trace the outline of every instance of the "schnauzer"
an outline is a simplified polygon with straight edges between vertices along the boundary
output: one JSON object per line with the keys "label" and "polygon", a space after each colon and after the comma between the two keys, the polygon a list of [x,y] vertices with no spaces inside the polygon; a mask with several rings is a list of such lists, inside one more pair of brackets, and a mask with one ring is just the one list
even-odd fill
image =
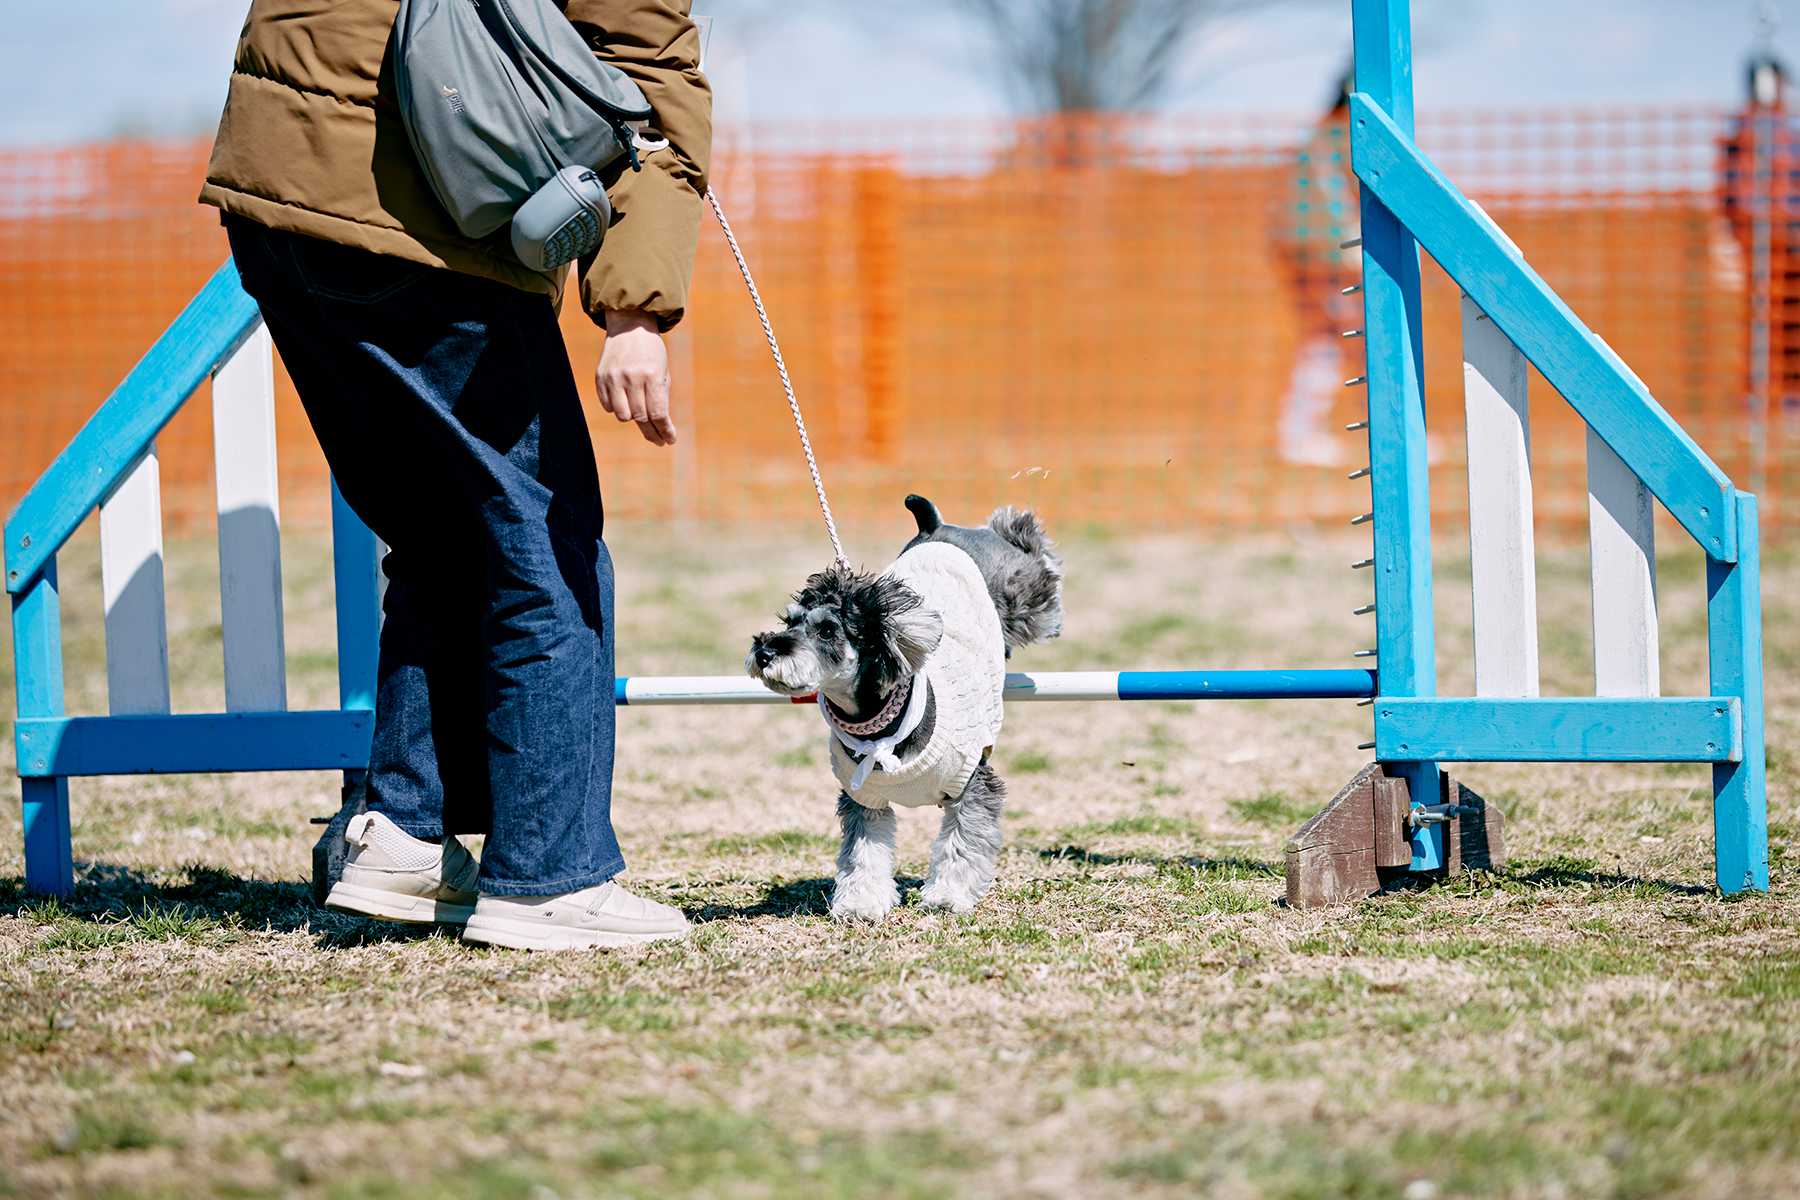
{"label": "schnauzer", "polygon": [[1005,662],[1012,648],[1060,635],[1062,617],[1060,560],[1034,514],[999,508],[981,529],[945,524],[932,502],[914,494],[905,501],[920,531],[880,576],[835,568],[812,576],[785,611],[785,629],[756,635],[744,666],[750,675],[784,696],[816,695],[829,729],[830,764],[842,788],[837,805],[843,835],[830,913],[840,921],[877,921],[900,902],[894,871],[896,820],[892,806],[938,805],[944,813],[920,899],[925,907],[968,913],[991,886],[1002,841],[1000,823],[1006,789],[987,761],[1002,724]]}

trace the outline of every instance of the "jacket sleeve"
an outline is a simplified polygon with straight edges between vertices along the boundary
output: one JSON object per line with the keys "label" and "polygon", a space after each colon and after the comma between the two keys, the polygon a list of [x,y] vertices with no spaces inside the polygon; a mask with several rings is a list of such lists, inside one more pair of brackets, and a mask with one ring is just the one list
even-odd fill
{"label": "jacket sleeve", "polygon": [[599,251],[581,263],[581,298],[584,309],[601,325],[607,310],[645,310],[657,316],[664,332],[675,325],[684,313],[697,248],[709,159],[712,127],[710,86],[698,68],[700,49],[698,31],[688,15],[691,0],[568,0],[564,11],[598,55],[632,77],[655,112],[651,124],[670,144],[640,156],[643,170],[634,172],[625,161],[606,172],[609,196],[616,215]]}

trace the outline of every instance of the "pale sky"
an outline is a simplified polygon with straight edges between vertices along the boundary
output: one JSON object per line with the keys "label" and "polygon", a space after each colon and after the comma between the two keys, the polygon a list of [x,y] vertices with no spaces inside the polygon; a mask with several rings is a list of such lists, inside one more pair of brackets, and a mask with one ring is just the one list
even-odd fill
{"label": "pale sky", "polygon": [[[1749,0],[1415,0],[1419,107],[1685,102],[1736,105],[1743,95],[1743,63],[1754,41]],[[98,139],[124,132],[188,132],[210,128],[222,103],[236,36],[248,6],[246,0],[0,0],[7,35],[0,42],[0,145]],[[980,114],[1007,111],[1007,97],[966,30],[949,14],[955,0],[916,0],[909,5],[869,0],[695,0],[719,20],[709,70],[716,84],[720,120],[843,115]],[[1310,110],[1323,101],[1349,54],[1348,0],[1264,0],[1246,15],[1211,29],[1184,62],[1180,84],[1162,108]],[[1786,0],[1787,19],[1775,46],[1788,62],[1800,65],[1800,0]]]}

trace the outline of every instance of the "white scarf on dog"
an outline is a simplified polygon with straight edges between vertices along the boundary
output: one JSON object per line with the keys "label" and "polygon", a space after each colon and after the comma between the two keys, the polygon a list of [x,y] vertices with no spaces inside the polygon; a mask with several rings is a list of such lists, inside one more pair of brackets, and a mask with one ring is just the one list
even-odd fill
{"label": "white scarf on dog", "polygon": [[[994,745],[1003,723],[1005,649],[998,613],[977,566],[966,552],[945,543],[927,542],[902,554],[883,574],[905,583],[943,620],[943,638],[915,675],[905,717],[894,733],[874,741],[856,738],[832,727],[829,745],[832,768],[841,784],[858,804],[875,810],[894,804],[913,808],[959,797],[976,767]],[[900,760],[894,749],[915,731],[923,717],[928,689],[936,702],[934,725],[928,742]]]}
{"label": "white scarf on dog", "polygon": [[831,710],[829,701],[821,694],[817,699],[833,734],[853,756],[861,759],[847,787],[854,793],[860,789],[877,766],[891,773],[901,771],[902,764],[893,752],[895,747],[909,737],[922,721],[927,702],[928,687],[915,677],[906,681],[904,696],[896,688],[895,700],[906,699],[905,715],[892,732],[877,739],[862,739],[845,726]]}

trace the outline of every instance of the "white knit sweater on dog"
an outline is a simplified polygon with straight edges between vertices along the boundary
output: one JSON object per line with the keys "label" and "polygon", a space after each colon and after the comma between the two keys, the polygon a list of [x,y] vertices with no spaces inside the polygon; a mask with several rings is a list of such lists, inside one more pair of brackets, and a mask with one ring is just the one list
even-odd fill
{"label": "white knit sweater on dog", "polygon": [[942,542],[926,542],[902,554],[883,574],[905,583],[942,619],[943,637],[917,673],[913,688],[929,685],[936,707],[933,730],[927,744],[910,752],[897,770],[875,769],[855,791],[849,788],[859,763],[833,733],[829,738],[831,765],[838,780],[855,801],[867,808],[878,809],[894,804],[913,808],[959,797],[982,757],[995,743],[1003,722],[1005,648],[998,615],[984,581],[972,558],[965,551]]}

